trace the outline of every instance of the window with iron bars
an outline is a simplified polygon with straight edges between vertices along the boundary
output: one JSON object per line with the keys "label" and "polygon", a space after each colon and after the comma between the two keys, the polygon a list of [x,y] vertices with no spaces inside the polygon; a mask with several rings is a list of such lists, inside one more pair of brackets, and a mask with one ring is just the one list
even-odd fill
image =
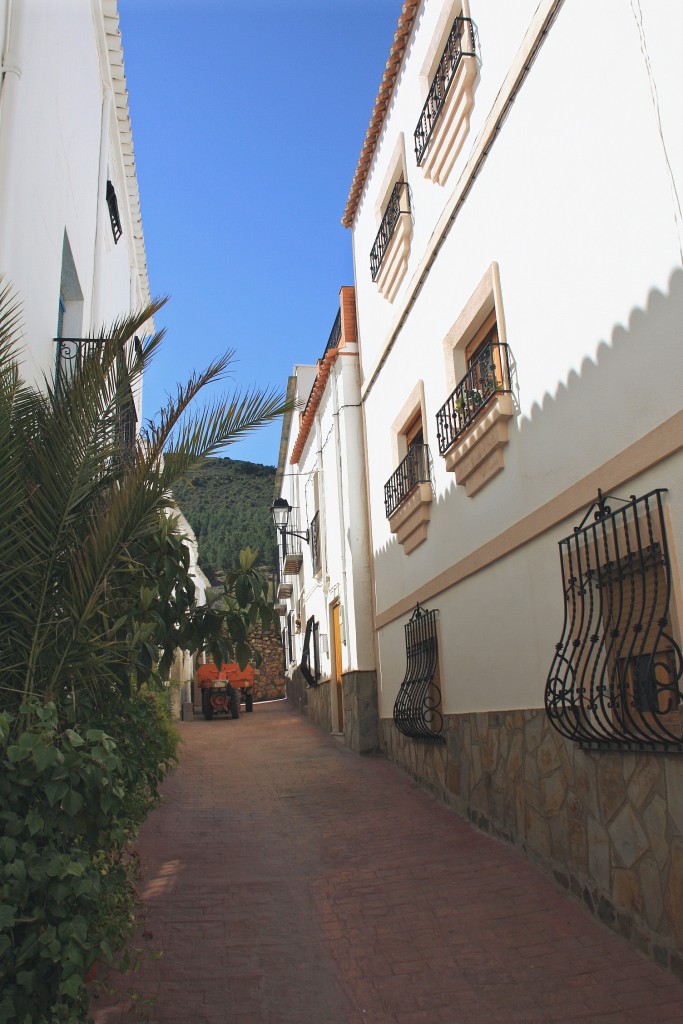
{"label": "window with iron bars", "polygon": [[115,188],[109,179],[106,186],[106,200],[114,242],[116,245],[122,234],[122,228]]}
{"label": "window with iron bars", "polygon": [[427,97],[414,132],[414,140],[416,159],[418,166],[422,163],[430,141],[444,109],[450,91],[463,58],[468,57],[476,57],[476,49],[475,26],[470,18],[459,15],[454,21],[429,89]]}
{"label": "window with iron bars", "polygon": [[683,752],[683,729],[681,717],[683,659],[671,612],[671,570],[663,509],[663,490],[624,500],[600,493],[579,526],[559,544],[565,609],[563,630],[546,682],[545,705],[550,722],[561,734],[589,749],[667,750]]}
{"label": "window with iron bars", "polygon": [[407,181],[399,180],[393,187],[378,230],[370,255],[370,262],[371,274],[373,282],[377,279],[381,266],[401,215],[411,215],[410,190]]}

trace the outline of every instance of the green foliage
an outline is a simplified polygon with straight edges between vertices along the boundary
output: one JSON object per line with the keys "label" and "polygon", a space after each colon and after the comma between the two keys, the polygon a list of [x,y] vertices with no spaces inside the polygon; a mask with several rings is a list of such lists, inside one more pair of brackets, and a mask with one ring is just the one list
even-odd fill
{"label": "green foliage", "polygon": [[267,632],[276,624],[277,618],[268,595],[269,583],[267,577],[255,565],[259,552],[246,548],[239,553],[239,568],[226,574],[223,586],[215,589],[209,593],[206,607],[197,609],[194,616],[201,634],[205,649],[209,652],[216,664],[236,661],[243,670],[250,661],[257,667],[261,664],[262,656],[259,650],[250,643],[250,636],[255,627],[260,625],[263,632]]}
{"label": "green foliage", "polygon": [[276,468],[228,458],[207,459],[201,470],[174,487],[174,496],[195,533],[199,547],[199,560],[201,567],[215,586],[226,571],[239,565],[239,554],[246,540],[260,551],[259,563],[270,569],[276,561],[276,537],[270,512]]}
{"label": "green foliage", "polygon": [[250,562],[224,591],[220,608],[196,610],[187,550],[168,511],[172,488],[225,445],[284,412],[281,395],[255,390],[232,394],[191,416],[187,410],[205,386],[227,374],[230,352],[180,387],[130,450],[122,447],[121,414],[163,338],[157,333],[140,347],[131,342],[163,304],[158,302],[100,332],[75,374],[33,389],[22,382],[17,355],[18,310],[6,288],[0,293],[0,836],[0,1024],[76,1024],[86,1019],[88,999],[83,979],[94,960],[109,961],[123,945],[134,915],[134,863],[127,845],[157,797],[158,786],[175,757],[176,738],[157,686],[159,662],[169,661],[178,645],[193,651],[219,642],[239,657],[252,656],[246,624],[269,619],[257,573]]}
{"label": "green foliage", "polygon": [[16,737],[11,715],[0,715],[0,1022],[23,1023],[83,1022],[88,1009],[84,976],[96,960],[112,963],[115,951],[122,948],[135,920],[135,859],[128,851],[129,843],[157,798],[158,784],[176,757],[177,737],[156,694],[144,693],[129,701],[113,694],[106,723],[99,710],[86,702],[79,707],[77,716],[60,716],[54,703],[42,704],[33,697],[32,725]]}

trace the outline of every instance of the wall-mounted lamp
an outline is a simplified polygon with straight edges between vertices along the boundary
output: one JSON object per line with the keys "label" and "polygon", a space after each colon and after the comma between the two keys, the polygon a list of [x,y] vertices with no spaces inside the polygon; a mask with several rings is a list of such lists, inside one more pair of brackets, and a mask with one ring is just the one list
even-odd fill
{"label": "wall-mounted lamp", "polygon": [[283,535],[294,536],[309,543],[309,530],[307,529],[305,533],[287,529],[292,509],[288,502],[285,498],[276,498],[273,502],[271,508],[272,515],[275,527]]}

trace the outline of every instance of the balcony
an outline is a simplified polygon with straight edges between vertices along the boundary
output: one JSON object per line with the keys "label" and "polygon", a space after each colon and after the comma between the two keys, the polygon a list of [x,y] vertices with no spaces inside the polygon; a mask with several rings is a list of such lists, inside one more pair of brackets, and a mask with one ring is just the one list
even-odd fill
{"label": "balcony", "polygon": [[459,16],[455,19],[433,79],[414,134],[415,155],[418,166],[422,166],[426,176],[438,183],[443,184],[460,150],[469,129],[469,117],[473,103],[474,83],[477,76],[476,50],[476,29],[471,19]]}
{"label": "balcony", "polygon": [[[104,339],[61,338],[54,339],[57,346],[56,357],[55,388],[57,395],[64,383],[73,379],[83,368],[87,359],[98,355]],[[135,448],[138,420],[133,393],[124,375],[123,382],[123,395],[119,404],[117,419],[113,431],[113,440],[122,455],[117,457],[118,462],[129,457]],[[139,355],[141,345],[137,336],[133,341]],[[118,368],[114,372],[127,374],[127,370]],[[103,436],[103,444],[107,440],[111,441],[111,434],[108,439]]]}
{"label": "balcony", "polygon": [[370,264],[372,280],[376,283],[381,294],[391,302],[406,271],[412,231],[410,192],[407,182],[399,180],[393,188],[370,254]]}
{"label": "balcony", "polygon": [[310,526],[310,543],[313,573],[316,575],[321,572],[322,564],[321,543],[320,514],[317,510],[312,520]]}
{"label": "balcony", "polygon": [[296,532],[301,532],[296,508],[291,510],[287,533],[282,535],[281,561],[283,578],[289,575],[298,575],[303,561],[303,555],[301,547],[301,538],[297,537],[291,537],[289,530]]}
{"label": "balcony", "polygon": [[391,531],[402,545],[406,555],[426,539],[432,498],[429,449],[427,445],[417,444],[411,447],[408,453],[385,486],[384,498],[385,508]]}
{"label": "balcony", "polygon": [[513,413],[508,345],[500,342],[486,345],[436,416],[439,453],[446,458],[446,469],[456,472],[456,482],[467,486],[467,493],[471,496],[503,468],[502,448],[508,441],[508,422]]}

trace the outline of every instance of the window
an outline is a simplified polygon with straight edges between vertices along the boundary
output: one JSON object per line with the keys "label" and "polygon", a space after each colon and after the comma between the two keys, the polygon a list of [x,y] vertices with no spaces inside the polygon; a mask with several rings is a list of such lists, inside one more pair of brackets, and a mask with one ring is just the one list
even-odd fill
{"label": "window", "polygon": [[[307,621],[301,662],[299,667],[309,686],[317,686],[320,678],[319,624],[312,615]],[[311,654],[314,662],[311,668]]]}
{"label": "window", "polygon": [[466,1],[445,12],[448,21],[444,22],[442,17],[436,52],[433,46],[429,53],[422,77],[426,85],[426,98],[414,132],[414,147],[417,165],[421,166],[426,176],[438,184],[444,184],[462,147],[469,130],[469,120],[474,100],[474,90],[478,73],[476,57],[476,32]]}
{"label": "window", "polygon": [[445,743],[442,735],[443,719],[441,711],[441,693],[438,684],[438,644],[436,618],[436,610],[429,611],[417,604],[411,619],[405,626],[406,670],[393,710],[393,720],[398,730],[410,738],[435,743]]}
{"label": "window", "polygon": [[384,492],[385,510],[391,531],[402,545],[407,555],[426,539],[432,498],[430,453],[426,440],[426,424],[423,381],[419,381],[409,396],[392,426],[392,447],[394,463],[398,466],[385,485]]}
{"label": "window", "polygon": [[559,543],[566,619],[546,683],[545,706],[550,722],[560,733],[590,749],[683,750],[683,734],[680,711],[682,662],[677,621],[672,612],[670,564],[661,489],[641,497],[625,501],[598,493],[598,498],[574,532]]}
{"label": "window", "polygon": [[112,182],[108,179],[106,187],[106,201],[109,213],[111,227],[115,245],[122,235],[122,229],[116,193]]}
{"label": "window", "polygon": [[370,268],[372,280],[376,283],[379,293],[389,301],[393,301],[407,269],[412,231],[412,205],[405,160],[404,139],[402,132],[389,165],[389,171],[379,192],[381,200],[377,210],[379,225],[376,237],[370,253]]}
{"label": "window", "polygon": [[513,415],[511,358],[507,344],[497,264],[492,263],[444,342],[447,380],[455,382],[451,394],[436,415],[439,452],[445,458],[446,468],[455,473],[457,483],[465,486],[468,496],[473,496],[504,467],[504,447],[508,442],[508,422]]}

